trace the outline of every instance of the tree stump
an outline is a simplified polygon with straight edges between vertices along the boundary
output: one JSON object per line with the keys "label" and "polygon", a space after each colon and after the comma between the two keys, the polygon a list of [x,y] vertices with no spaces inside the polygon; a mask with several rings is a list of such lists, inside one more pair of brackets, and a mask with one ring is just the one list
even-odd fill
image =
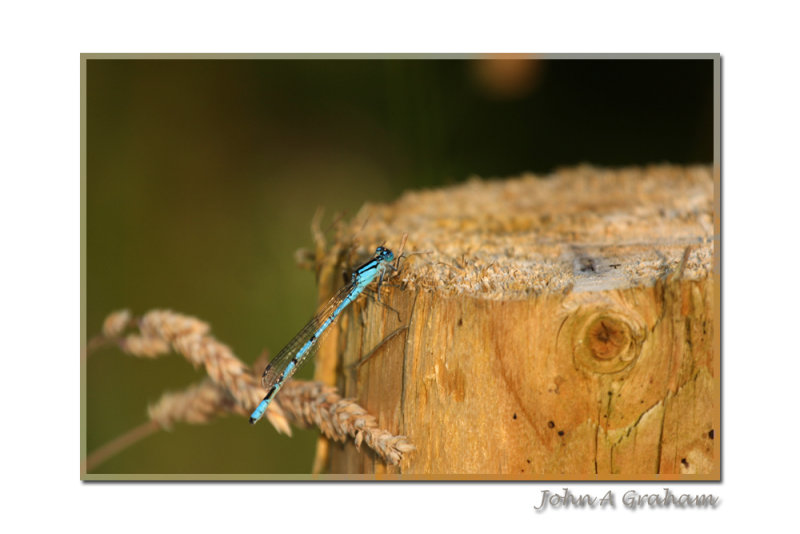
{"label": "tree stump", "polygon": [[354,266],[382,243],[396,251],[402,235],[407,234],[405,253],[417,253],[400,261],[401,271],[381,288],[381,300],[398,312],[364,297],[346,311],[318,357],[317,378],[336,385],[377,417],[381,427],[408,436],[417,448],[398,466],[390,466],[350,444],[321,447],[317,463],[331,473],[383,473],[430,478],[666,478],[687,475],[709,479],[719,479],[719,399],[718,272],[715,261],[714,177],[710,167],[663,166],[608,170],[585,166],[561,170],[548,177],[524,176],[503,181],[476,180],[440,190],[409,192],[390,205],[366,205],[323,256],[320,298],[326,298],[341,282],[342,265]]}

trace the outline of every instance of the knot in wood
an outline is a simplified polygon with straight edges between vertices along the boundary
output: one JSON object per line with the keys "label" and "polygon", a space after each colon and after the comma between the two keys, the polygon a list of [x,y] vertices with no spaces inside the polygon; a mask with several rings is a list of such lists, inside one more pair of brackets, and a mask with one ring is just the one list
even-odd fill
{"label": "knot in wood", "polygon": [[634,314],[606,308],[592,309],[581,308],[573,318],[571,332],[573,340],[573,359],[577,367],[591,373],[606,374],[618,373],[627,369],[635,362],[641,351],[641,347],[646,335],[646,330],[641,320]]}
{"label": "knot in wood", "polygon": [[620,355],[620,353],[630,344],[630,339],[626,326],[613,318],[602,316],[599,317],[588,327],[584,341],[593,357],[600,360],[609,360]]}

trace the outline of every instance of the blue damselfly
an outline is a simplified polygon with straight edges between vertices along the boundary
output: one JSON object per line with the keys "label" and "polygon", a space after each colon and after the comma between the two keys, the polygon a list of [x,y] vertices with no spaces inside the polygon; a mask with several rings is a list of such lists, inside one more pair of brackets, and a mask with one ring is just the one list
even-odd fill
{"label": "blue damselfly", "polygon": [[353,271],[349,282],[331,298],[318,314],[307,323],[300,331],[270,362],[265,369],[262,376],[262,384],[268,392],[249,418],[252,425],[259,420],[284,383],[292,376],[297,369],[318,347],[323,336],[345,308],[359,297],[370,284],[377,279],[379,288],[387,269],[396,270],[391,263],[394,259],[394,252],[380,245],[371,259]]}

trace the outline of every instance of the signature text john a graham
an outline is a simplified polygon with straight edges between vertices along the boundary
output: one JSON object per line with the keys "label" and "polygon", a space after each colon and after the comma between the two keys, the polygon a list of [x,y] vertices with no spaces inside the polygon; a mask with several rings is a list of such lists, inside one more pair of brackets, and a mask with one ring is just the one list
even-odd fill
{"label": "signature text john a graham", "polygon": [[[665,487],[662,492],[654,493],[641,493],[634,490],[627,491],[622,494],[621,503],[623,507],[633,510],[645,508],[716,508],[719,502],[719,497],[712,494],[677,494]],[[617,497],[614,492],[609,490],[604,495],[575,494],[566,487],[560,492],[552,492],[548,490],[542,490],[541,501],[535,508],[538,513],[548,509],[589,508],[603,508],[607,507],[616,508],[617,504]]]}

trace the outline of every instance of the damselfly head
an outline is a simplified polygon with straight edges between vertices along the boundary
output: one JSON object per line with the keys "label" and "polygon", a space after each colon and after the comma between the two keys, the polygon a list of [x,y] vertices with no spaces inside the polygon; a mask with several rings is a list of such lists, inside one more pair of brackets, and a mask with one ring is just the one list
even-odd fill
{"label": "damselfly head", "polygon": [[390,262],[394,260],[394,253],[390,250],[380,245],[376,250],[376,258],[380,260],[386,262]]}

